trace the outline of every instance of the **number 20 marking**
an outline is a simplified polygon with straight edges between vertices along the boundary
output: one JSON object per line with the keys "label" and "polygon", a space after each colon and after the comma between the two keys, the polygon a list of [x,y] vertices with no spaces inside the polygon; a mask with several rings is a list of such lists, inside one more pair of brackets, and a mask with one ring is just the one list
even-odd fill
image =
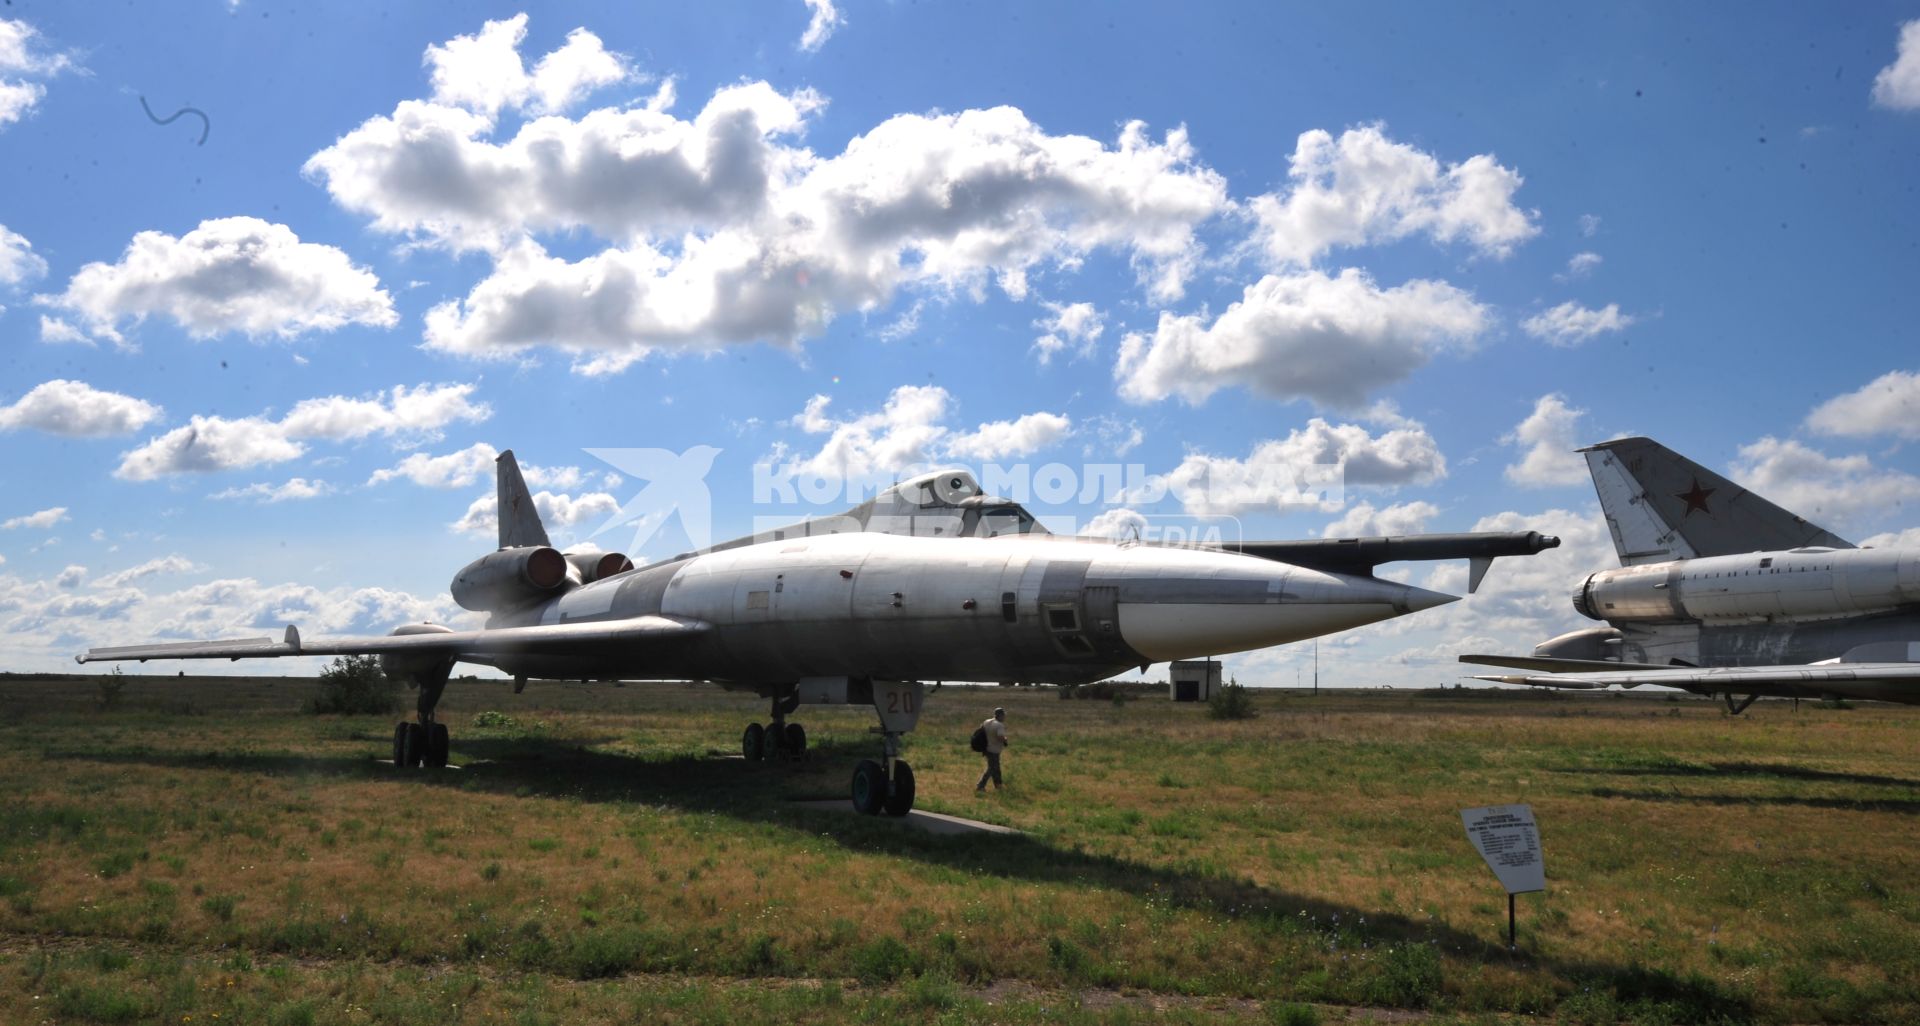
{"label": "number 20 marking", "polygon": [[889,714],[914,712],[914,696],[912,691],[888,691],[887,710]]}

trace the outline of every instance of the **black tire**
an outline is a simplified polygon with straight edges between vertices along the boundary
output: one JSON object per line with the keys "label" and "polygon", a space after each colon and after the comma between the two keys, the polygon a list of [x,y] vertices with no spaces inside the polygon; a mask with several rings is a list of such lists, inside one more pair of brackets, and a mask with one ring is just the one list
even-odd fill
{"label": "black tire", "polygon": [[423,726],[417,723],[405,723],[402,744],[402,756],[398,764],[405,767],[417,767],[423,764],[426,753],[426,732]]}
{"label": "black tire", "polygon": [[897,817],[905,816],[911,811],[915,796],[915,782],[911,767],[906,762],[896,759],[894,765],[893,788],[883,804],[885,815]]}
{"label": "black tire", "polygon": [[406,766],[406,740],[409,724],[403,721],[396,724],[394,732],[392,748],[392,757],[393,765],[397,768]]}
{"label": "black tire", "polygon": [[745,729],[742,736],[742,753],[748,761],[759,761],[766,756],[766,732],[764,727],[757,723],[751,723]]}
{"label": "black tire", "polygon": [[785,727],[785,750],[788,757],[794,759],[802,758],[806,750],[807,740],[805,729],[798,723],[788,723]]}
{"label": "black tire", "polygon": [[424,760],[425,765],[432,768],[443,768],[448,765],[450,752],[450,735],[448,729],[444,724],[436,722],[427,727]]}
{"label": "black tire", "polygon": [[886,800],[887,783],[885,773],[881,766],[872,760],[861,760],[855,768],[852,780],[851,796],[855,810],[863,815],[876,815],[881,812]]}

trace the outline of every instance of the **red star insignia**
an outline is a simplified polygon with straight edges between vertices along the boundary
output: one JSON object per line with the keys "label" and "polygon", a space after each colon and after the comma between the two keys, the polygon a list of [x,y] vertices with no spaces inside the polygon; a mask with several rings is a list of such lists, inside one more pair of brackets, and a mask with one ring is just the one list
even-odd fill
{"label": "red star insignia", "polygon": [[1707,504],[1707,500],[1718,489],[1703,488],[1696,477],[1689,492],[1678,493],[1674,496],[1686,503],[1686,510],[1682,517],[1689,516],[1696,511],[1711,515],[1711,511]]}

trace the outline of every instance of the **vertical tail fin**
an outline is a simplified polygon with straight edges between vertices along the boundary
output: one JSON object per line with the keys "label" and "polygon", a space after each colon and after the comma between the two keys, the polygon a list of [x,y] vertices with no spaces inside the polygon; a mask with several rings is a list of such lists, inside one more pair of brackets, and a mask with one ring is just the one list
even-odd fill
{"label": "vertical tail fin", "polygon": [[1813,546],[1852,548],[1853,544],[1749,491],[1652,440],[1638,437],[1609,441],[1582,449],[1622,565]]}
{"label": "vertical tail fin", "polygon": [[499,547],[503,549],[530,546],[550,546],[550,542],[512,451],[508,450],[500,453],[496,460],[497,492],[497,511]]}

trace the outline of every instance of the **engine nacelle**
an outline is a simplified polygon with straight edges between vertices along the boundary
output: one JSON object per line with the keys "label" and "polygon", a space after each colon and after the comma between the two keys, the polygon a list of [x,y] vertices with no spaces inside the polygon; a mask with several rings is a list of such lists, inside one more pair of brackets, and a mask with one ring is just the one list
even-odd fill
{"label": "engine nacelle", "polygon": [[[442,667],[450,667],[452,661],[443,655],[386,653],[378,656],[382,672],[390,679],[411,681],[422,675],[430,675],[443,671]],[[390,636],[401,636],[454,633],[453,629],[443,625],[428,623],[412,623],[400,625],[390,632]]]}
{"label": "engine nacelle", "polygon": [[596,553],[566,553],[566,560],[578,574],[581,583],[591,583],[633,569],[633,562],[622,553],[612,552]]}
{"label": "engine nacelle", "polygon": [[568,580],[569,563],[566,557],[552,547],[528,546],[501,550],[475,560],[457,574],[450,585],[451,595],[462,608],[477,612],[493,612],[526,606],[556,594]]}

